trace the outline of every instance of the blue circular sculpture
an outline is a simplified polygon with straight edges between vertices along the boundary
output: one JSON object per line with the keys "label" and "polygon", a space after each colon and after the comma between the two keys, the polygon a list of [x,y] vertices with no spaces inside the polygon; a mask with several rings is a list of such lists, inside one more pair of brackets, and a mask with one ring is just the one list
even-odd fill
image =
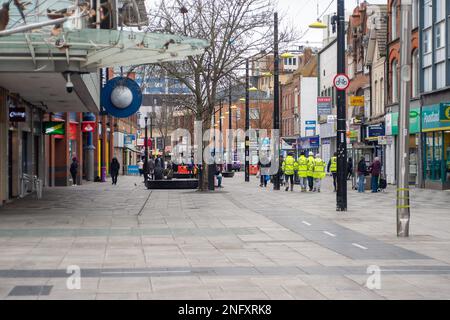
{"label": "blue circular sculpture", "polygon": [[108,81],[101,91],[101,104],[107,113],[118,118],[125,118],[131,116],[139,110],[142,102],[142,93],[140,87],[134,80],[124,77],[117,77]]}

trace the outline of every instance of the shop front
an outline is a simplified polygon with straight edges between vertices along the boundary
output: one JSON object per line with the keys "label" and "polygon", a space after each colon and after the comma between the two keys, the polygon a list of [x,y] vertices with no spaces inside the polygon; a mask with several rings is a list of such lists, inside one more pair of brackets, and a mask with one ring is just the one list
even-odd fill
{"label": "shop front", "polygon": [[423,154],[423,162],[425,187],[433,189],[450,189],[450,103],[435,104],[437,105],[424,106],[422,110]]}
{"label": "shop front", "polygon": [[[395,184],[397,180],[397,169],[398,159],[396,147],[398,144],[398,120],[399,116],[398,112],[387,113],[385,118],[386,132],[386,139],[384,140],[385,148],[386,178],[388,183]],[[409,131],[410,135],[409,140],[409,156],[410,160],[409,171],[409,184],[415,185],[419,184],[419,160],[420,122],[420,108],[411,108],[409,115]]]}

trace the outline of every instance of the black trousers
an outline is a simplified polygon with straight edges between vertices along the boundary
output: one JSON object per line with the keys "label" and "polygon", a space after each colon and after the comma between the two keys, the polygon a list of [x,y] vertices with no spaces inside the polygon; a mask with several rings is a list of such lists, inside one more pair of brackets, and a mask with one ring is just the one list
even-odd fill
{"label": "black trousers", "polygon": [[333,180],[333,185],[335,190],[337,190],[337,174],[336,172],[332,172]]}
{"label": "black trousers", "polygon": [[285,180],[287,185],[289,182],[290,180],[290,183],[291,187],[294,183],[294,175],[285,175]]}
{"label": "black trousers", "polygon": [[262,186],[264,186],[262,185],[267,186],[267,182],[266,177],[265,175],[260,175],[260,185]]}
{"label": "black trousers", "polygon": [[114,184],[118,184],[117,183],[118,174],[114,173],[115,174],[111,174],[112,179],[112,183]]}
{"label": "black trousers", "polygon": [[314,185],[314,178],[311,176],[306,177],[308,178],[308,185],[310,190],[312,190]]}
{"label": "black trousers", "polygon": [[73,184],[77,184],[77,173],[75,172],[71,172],[72,180],[73,180]]}

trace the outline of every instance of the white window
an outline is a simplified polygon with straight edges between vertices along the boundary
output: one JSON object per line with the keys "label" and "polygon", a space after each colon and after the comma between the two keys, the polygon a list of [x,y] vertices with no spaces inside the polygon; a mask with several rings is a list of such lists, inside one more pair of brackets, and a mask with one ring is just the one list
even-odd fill
{"label": "white window", "polygon": [[415,50],[413,53],[412,58],[412,71],[411,80],[412,96],[414,97],[418,97],[419,95],[419,50]]}
{"label": "white window", "polygon": [[419,19],[418,15],[419,9],[419,0],[413,0],[412,3],[412,28],[414,28],[418,27],[418,23]]}
{"label": "white window", "polygon": [[432,23],[432,0],[425,0],[424,3],[424,28],[430,27]]}
{"label": "white window", "polygon": [[426,30],[423,33],[423,50],[424,54],[432,52],[431,51],[431,43],[432,39],[431,32],[431,28]]}
{"label": "white window", "polygon": [[439,89],[445,87],[446,83],[446,71],[445,73],[446,66],[445,62],[441,62],[441,63],[436,64],[436,89]]}
{"label": "white window", "polygon": [[398,79],[398,64],[397,60],[394,60],[392,63],[392,70],[391,68],[392,76],[392,102],[394,103],[398,102],[398,84],[399,86]]}
{"label": "white window", "polygon": [[424,68],[424,75],[423,73],[424,79],[423,88],[424,92],[427,92],[432,90],[432,67],[430,66],[431,67]]}
{"label": "white window", "polygon": [[445,0],[436,0],[436,21],[439,21],[445,19],[445,9],[446,11],[445,4]]}
{"label": "white window", "polygon": [[445,22],[441,22],[441,23],[436,24],[435,29],[435,42],[436,49],[441,48],[445,46]]}
{"label": "white window", "polygon": [[395,40],[397,37],[397,1],[394,1],[392,5],[391,24],[391,40]]}

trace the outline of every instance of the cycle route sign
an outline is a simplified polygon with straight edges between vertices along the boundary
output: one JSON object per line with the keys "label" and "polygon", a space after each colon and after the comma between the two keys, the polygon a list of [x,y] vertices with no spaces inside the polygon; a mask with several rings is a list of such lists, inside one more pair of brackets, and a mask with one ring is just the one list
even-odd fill
{"label": "cycle route sign", "polygon": [[345,91],[348,87],[350,85],[350,81],[349,77],[345,74],[337,74],[334,78],[333,82],[336,89],[341,91]]}

